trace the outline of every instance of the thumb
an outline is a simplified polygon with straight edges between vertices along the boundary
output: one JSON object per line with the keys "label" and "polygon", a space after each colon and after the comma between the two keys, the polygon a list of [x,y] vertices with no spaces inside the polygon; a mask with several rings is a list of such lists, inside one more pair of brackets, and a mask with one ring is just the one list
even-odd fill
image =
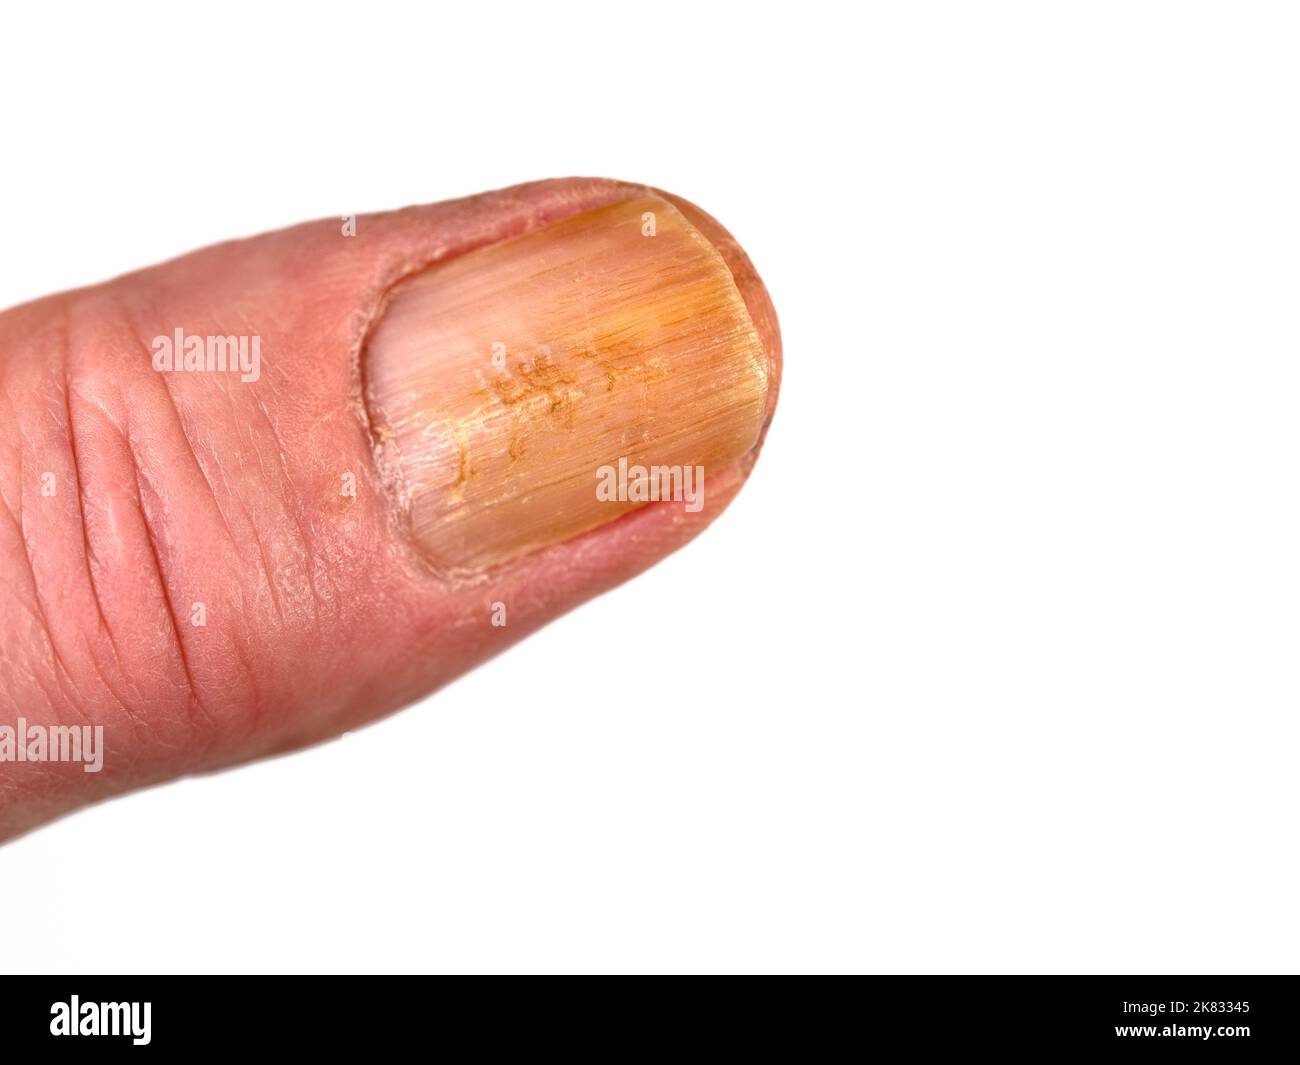
{"label": "thumb", "polygon": [[685,201],[639,185],[571,178],[381,215],[318,222],[211,248],[105,284],[41,300],[0,314],[0,503],[0,839],[86,802],[179,775],[213,769],[312,743],[389,712],[424,695],[571,608],[640,572],[699,533],[738,492],[756,456],[775,403],[781,358],[776,320],[764,288],[738,244],[712,219]]}

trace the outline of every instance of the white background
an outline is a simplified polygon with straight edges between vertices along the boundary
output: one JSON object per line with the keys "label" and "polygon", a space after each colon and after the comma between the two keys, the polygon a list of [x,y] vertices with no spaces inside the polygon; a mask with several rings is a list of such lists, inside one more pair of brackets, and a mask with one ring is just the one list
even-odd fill
{"label": "white background", "polygon": [[698,543],[414,709],[334,744],[285,759],[130,797],[70,818],[0,850],[0,966],[7,970],[1268,972],[1297,969],[1297,710],[1300,706],[1300,348],[1300,83],[1297,26],[1286,5],[1196,4],[761,4],[381,5],[248,7],[4,11],[1,305],[98,279],[214,241],[303,220],[446,198],[535,178],[587,173],[651,182],[700,202],[738,235],[768,283],[783,324],[788,375],[764,456],[743,496]]}

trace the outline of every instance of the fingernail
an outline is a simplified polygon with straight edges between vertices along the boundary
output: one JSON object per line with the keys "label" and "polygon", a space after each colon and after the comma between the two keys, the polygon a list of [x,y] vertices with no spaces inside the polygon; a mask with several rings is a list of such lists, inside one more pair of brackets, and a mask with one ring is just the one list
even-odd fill
{"label": "fingernail", "polygon": [[382,464],[392,473],[414,537],[437,569],[449,575],[473,573],[566,540],[647,504],[645,490],[613,491],[610,470],[657,470],[667,492],[667,470],[680,469],[683,480],[720,471],[755,447],[765,415],[769,358],[730,272],[718,251],[671,203],[644,197],[586,212],[525,235],[464,254],[401,282],[392,292],[366,352],[367,400]]}

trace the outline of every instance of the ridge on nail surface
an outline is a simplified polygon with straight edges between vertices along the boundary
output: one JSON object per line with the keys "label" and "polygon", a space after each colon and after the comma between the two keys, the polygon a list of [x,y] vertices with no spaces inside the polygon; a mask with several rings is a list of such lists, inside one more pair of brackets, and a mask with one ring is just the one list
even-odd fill
{"label": "ridge on nail surface", "polygon": [[396,457],[412,532],[440,573],[474,573],[597,527],[642,504],[633,500],[603,501],[596,497],[597,469],[624,462],[718,472],[754,448],[764,422],[769,358],[725,261],[708,239],[666,200],[647,196],[587,211],[521,237],[476,249],[397,284],[367,350],[368,401],[378,436]]}

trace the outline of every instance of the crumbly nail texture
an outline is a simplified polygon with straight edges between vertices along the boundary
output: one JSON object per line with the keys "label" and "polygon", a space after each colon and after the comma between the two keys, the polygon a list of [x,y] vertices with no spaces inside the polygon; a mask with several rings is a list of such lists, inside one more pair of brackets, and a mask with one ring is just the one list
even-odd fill
{"label": "crumbly nail texture", "polygon": [[756,446],[764,418],[768,383],[768,356],[727,266],[718,251],[674,206],[659,198],[641,198],[591,210],[526,235],[472,251],[403,281],[393,290],[366,352],[367,400],[377,441],[398,473],[413,535],[439,572],[469,575],[585,532],[653,499],[674,498],[670,505],[691,506],[697,473],[718,472]]}

